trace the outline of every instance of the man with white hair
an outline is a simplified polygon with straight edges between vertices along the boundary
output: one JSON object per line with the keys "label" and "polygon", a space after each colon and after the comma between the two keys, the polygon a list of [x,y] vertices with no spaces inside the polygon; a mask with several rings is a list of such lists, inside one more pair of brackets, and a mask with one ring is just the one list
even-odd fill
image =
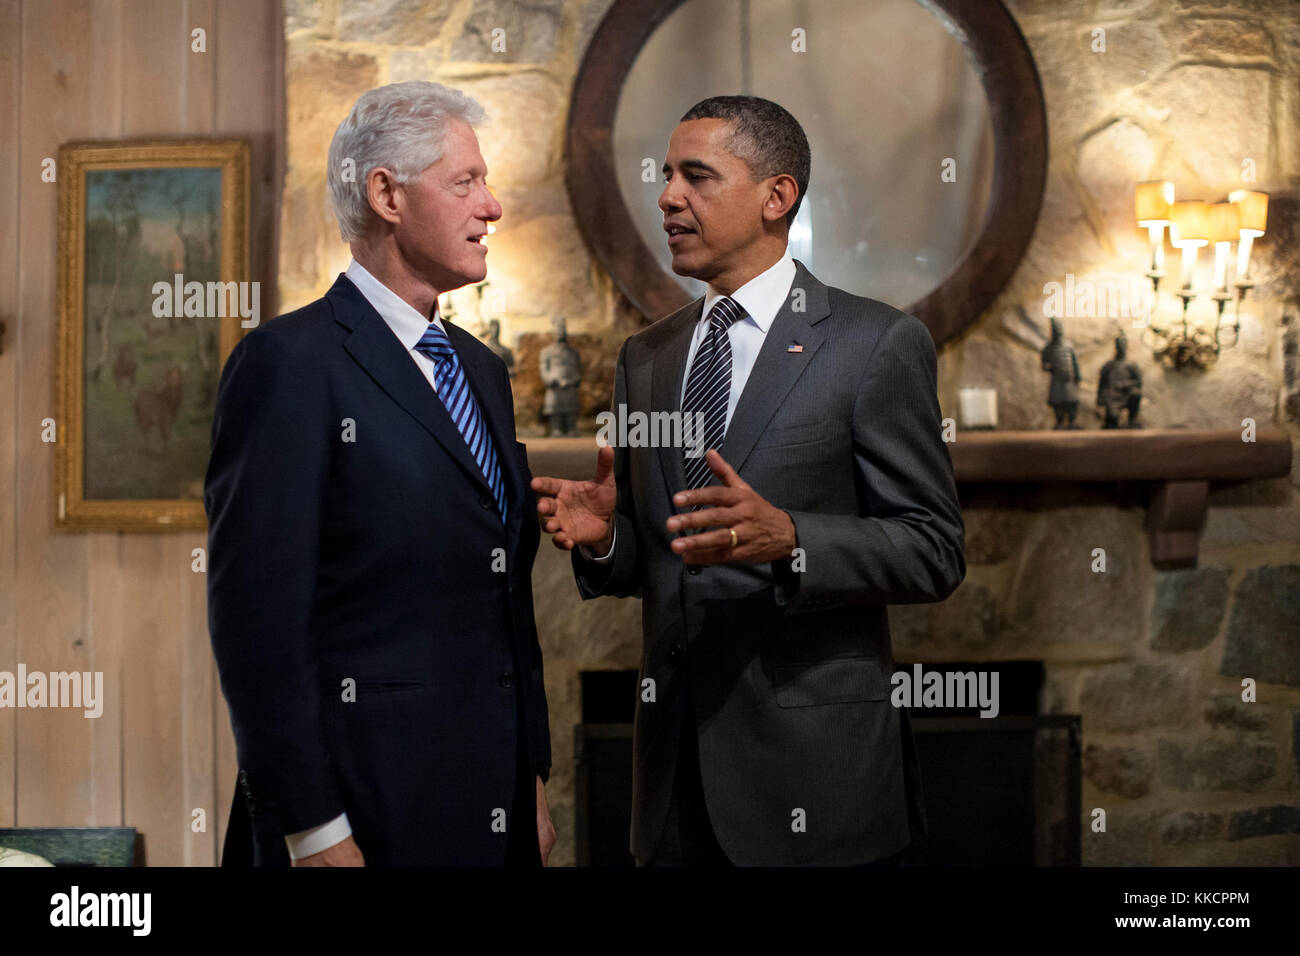
{"label": "man with white hair", "polygon": [[365,92],[339,127],[329,149],[328,182],[335,215],[354,259],[323,298],[252,331],[234,349],[221,375],[204,496],[209,519],[209,625],[238,750],[239,776],[223,858],[224,865],[543,865],[555,840],[543,789],[550,767],[549,727],[530,585],[539,532],[524,446],[515,440],[511,387],[503,362],[472,335],[439,318],[438,294],[486,278],[484,236],[503,211],[486,184],[487,171],[473,128],[484,120],[482,107],[458,91],[428,82],[406,82]]}

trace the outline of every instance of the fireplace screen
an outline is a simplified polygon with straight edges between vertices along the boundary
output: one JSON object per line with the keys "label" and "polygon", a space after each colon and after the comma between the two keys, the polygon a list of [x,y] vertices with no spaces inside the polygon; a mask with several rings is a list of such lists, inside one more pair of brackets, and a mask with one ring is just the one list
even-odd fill
{"label": "fireplace screen", "polygon": [[[980,668],[1000,670],[1006,690],[1002,713],[994,719],[910,710],[922,773],[929,833],[912,842],[904,858],[909,866],[1078,866],[1081,852],[1080,760],[1081,720],[1077,715],[1039,715],[1034,713],[1042,670],[1038,662],[981,663]],[[628,847],[631,800],[632,728],[629,701],[635,700],[635,671],[583,673],[583,723],[574,729],[577,772],[576,835],[578,865],[605,867],[634,866]],[[927,670],[967,667],[971,665],[927,665]]]}

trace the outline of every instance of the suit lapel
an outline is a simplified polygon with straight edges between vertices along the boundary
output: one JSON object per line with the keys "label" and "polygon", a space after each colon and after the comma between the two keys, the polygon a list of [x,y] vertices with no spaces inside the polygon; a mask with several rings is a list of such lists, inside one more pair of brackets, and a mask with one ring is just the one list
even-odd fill
{"label": "suit lapel", "polygon": [[[766,334],[757,359],[741,394],[720,450],[724,459],[739,473],[758,439],[824,340],[826,335],[815,325],[829,314],[827,288],[796,260],[796,274],[791,291]],[[789,352],[791,344],[803,346],[799,352]],[[796,301],[803,307],[803,311],[794,312]]]}
{"label": "suit lapel", "polygon": [[331,302],[336,320],[352,330],[352,334],[344,343],[345,349],[391,398],[427,430],[460,465],[483,487],[487,486],[463,438],[438,397],[391,330],[360,292],[345,276],[340,276],[325,298]]}
{"label": "suit lapel", "polygon": [[[665,330],[665,337],[654,356],[652,372],[651,410],[679,412],[682,388],[686,370],[685,366],[693,333],[702,315],[704,298],[702,298],[663,321],[669,325]],[[670,496],[686,487],[684,471],[683,448],[660,446],[657,453]]]}

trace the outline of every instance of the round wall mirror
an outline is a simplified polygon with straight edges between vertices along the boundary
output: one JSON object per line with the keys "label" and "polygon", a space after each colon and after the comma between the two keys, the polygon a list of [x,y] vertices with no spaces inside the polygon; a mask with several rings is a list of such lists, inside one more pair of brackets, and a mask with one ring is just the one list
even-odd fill
{"label": "round wall mirror", "polygon": [[812,183],[789,236],[791,253],[824,282],[914,312],[942,342],[973,320],[1007,280],[1027,245],[1041,200],[1046,158],[1045,116],[1036,68],[1015,23],[1000,3],[896,0],[616,0],[592,39],[576,82],[569,120],[567,181],[577,218],[590,246],[627,296],[650,322],[704,293],[703,283],[672,274],[657,201],[664,184],[659,171],[671,132],[684,112],[700,99],[723,93],[749,93],[775,100],[803,124],[812,148]]}

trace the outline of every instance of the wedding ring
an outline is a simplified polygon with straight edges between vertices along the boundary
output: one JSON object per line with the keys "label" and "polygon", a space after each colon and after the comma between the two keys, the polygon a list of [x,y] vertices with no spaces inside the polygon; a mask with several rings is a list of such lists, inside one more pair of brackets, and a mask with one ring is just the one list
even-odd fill
{"label": "wedding ring", "polygon": [[736,533],[733,526],[728,529],[731,537],[730,547],[734,549],[737,545],[738,541]]}

